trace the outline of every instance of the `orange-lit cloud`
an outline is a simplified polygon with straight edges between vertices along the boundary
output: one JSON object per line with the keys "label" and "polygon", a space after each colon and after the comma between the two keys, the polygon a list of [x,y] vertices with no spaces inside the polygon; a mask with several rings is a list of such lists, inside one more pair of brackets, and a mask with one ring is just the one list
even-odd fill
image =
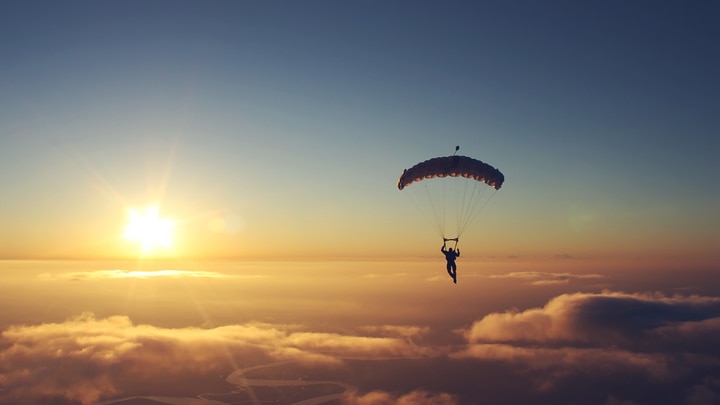
{"label": "orange-lit cloud", "polygon": [[[720,367],[720,350],[715,343],[716,336],[720,335],[720,298],[695,296],[666,296],[659,294],[607,292],[600,293],[581,293],[561,295],[550,300],[544,307],[490,314],[477,321],[463,333],[468,343],[465,349],[452,354],[452,358],[485,361],[497,361],[520,370],[523,375],[531,376],[539,390],[551,390],[556,386],[579,376],[601,380],[615,381],[636,378],[655,384],[682,383],[696,369],[719,371]],[[720,387],[700,382],[703,387],[720,399]]]}
{"label": "orange-lit cloud", "polygon": [[301,348],[305,350],[317,353],[332,354],[343,357],[377,357],[381,356],[392,357],[402,357],[423,356],[428,354],[426,351],[410,345],[404,340],[396,338],[384,337],[354,336],[347,336],[331,333],[303,332],[296,332],[284,337],[285,347]]}
{"label": "orange-lit cloud", "polygon": [[45,280],[61,279],[70,280],[88,280],[111,279],[142,278],[227,278],[231,276],[216,272],[185,270],[174,270],[170,269],[142,271],[140,270],[127,270],[115,269],[113,270],[101,270],[91,271],[73,272],[58,274],[44,273],[40,274],[39,278]]}
{"label": "orange-lit cloud", "polygon": [[453,354],[455,358],[470,358],[499,361],[506,364],[520,368],[524,374],[533,376],[539,390],[545,390],[553,388],[556,383],[562,379],[584,374],[598,379],[611,377],[620,374],[641,375],[656,382],[664,381],[672,376],[672,361],[661,353],[640,353],[613,348],[541,347],[529,347],[505,344],[474,344],[468,346],[466,350]]}
{"label": "orange-lit cloud", "polygon": [[372,334],[380,334],[383,336],[401,336],[409,338],[418,337],[427,334],[430,330],[430,328],[426,326],[422,327],[416,326],[380,325],[382,326],[366,326],[360,327],[360,330],[368,332]]}
{"label": "orange-lit cloud", "polygon": [[473,343],[504,342],[532,342],[536,343],[555,342],[570,342],[586,344],[629,344],[644,337],[661,327],[673,324],[678,332],[686,328],[694,328],[690,324],[700,322],[720,315],[720,297],[669,297],[652,294],[632,294],[617,292],[604,292],[600,294],[584,293],[566,294],[553,298],[542,308],[533,308],[522,312],[512,311],[501,313],[493,313],[474,323],[467,333],[468,340]]}
{"label": "orange-lit cloud", "polygon": [[[601,405],[638,403],[681,404],[713,403],[720,399],[720,380],[711,377],[720,373],[720,350],[716,344],[720,329],[720,298],[703,296],[669,296],[651,293],[604,292],[557,295],[541,307],[488,314],[461,331],[465,340],[453,345],[437,337],[437,325],[368,325],[340,333],[314,330],[300,324],[248,323],[206,328],[170,328],[135,324],[126,316],[99,318],[87,313],[64,322],[13,326],[4,330],[0,342],[0,404],[24,403],[90,404],[107,399],[138,394],[130,391],[146,380],[154,385],[142,395],[153,394],[158,385],[176,387],[179,381],[190,381],[204,375],[222,376],[235,375],[234,387],[308,386],[323,383],[346,404],[458,404],[487,395],[496,404],[552,404],[564,401]],[[301,365],[300,371],[281,367],[266,367],[277,362]]]}
{"label": "orange-lit cloud", "polygon": [[344,398],[342,402],[345,405],[454,405],[458,404],[458,400],[452,395],[445,393],[436,394],[421,390],[417,390],[409,393],[398,396],[382,391],[374,391],[360,396],[354,395]]}
{"label": "orange-lit cloud", "polygon": [[551,285],[566,284],[573,279],[596,279],[604,277],[599,274],[584,274],[564,273],[542,272],[511,272],[511,273],[496,275],[490,275],[489,278],[499,279],[506,278],[525,280],[527,282],[532,285]]}
{"label": "orange-lit cloud", "polygon": [[88,404],[123,392],[123,387],[114,382],[119,380],[140,379],[159,373],[177,375],[186,372],[206,373],[221,366],[231,369],[240,363],[253,363],[282,360],[310,363],[339,364],[344,357],[363,358],[380,358],[410,356],[423,356],[427,351],[407,341],[404,336],[345,335],[307,331],[300,326],[256,323],[223,326],[211,329],[191,328],[176,329],[134,324],[126,316],[115,316],[99,319],[90,314],[84,314],[65,322],[31,325],[13,326],[3,331],[0,343],[0,387],[7,390],[0,393],[0,403],[18,401],[21,397],[29,404],[34,397],[39,403],[57,397],[83,404]]}

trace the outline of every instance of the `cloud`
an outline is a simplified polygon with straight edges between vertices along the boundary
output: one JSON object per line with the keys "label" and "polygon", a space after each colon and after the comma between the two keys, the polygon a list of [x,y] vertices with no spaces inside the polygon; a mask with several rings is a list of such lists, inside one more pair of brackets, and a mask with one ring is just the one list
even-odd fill
{"label": "cloud", "polygon": [[473,358],[487,360],[495,360],[518,367],[524,370],[523,374],[532,375],[541,390],[550,389],[558,380],[579,375],[590,375],[594,378],[611,377],[619,374],[640,374],[650,379],[658,382],[663,381],[671,375],[671,367],[669,359],[664,354],[650,353],[638,353],[630,351],[612,348],[541,347],[527,347],[504,344],[474,344],[467,347],[465,351],[456,353],[452,356],[458,358]]}
{"label": "cloud", "polygon": [[[463,341],[456,346],[432,347],[429,343],[438,330],[422,325],[367,325],[348,332],[317,331],[298,324],[249,323],[205,328],[170,328],[135,324],[126,316],[99,317],[86,313],[63,322],[14,326],[4,329],[0,338],[0,404],[26,403],[89,404],[107,399],[137,395],[170,395],[186,385],[189,393],[211,392],[206,382],[218,384],[232,371],[278,362],[291,362],[299,367],[257,370],[247,378],[286,378],[284,373],[304,380],[338,380],[358,388],[357,392],[344,399],[346,404],[461,404],[491,393],[498,404],[574,402],[599,405],[638,404],[671,404],[694,405],[717,402],[720,397],[720,382],[711,376],[720,375],[720,348],[715,344],[720,333],[720,298],[606,291],[601,293],[562,294],[540,307],[487,314],[462,330]],[[213,376],[214,380],[199,381],[202,376]]]}
{"label": "cloud", "polygon": [[688,390],[688,394],[685,399],[684,405],[710,405],[720,403],[720,378],[714,377],[716,378],[706,378],[701,383],[694,386]]}
{"label": "cloud", "polygon": [[445,393],[436,394],[420,390],[416,390],[399,396],[395,396],[387,392],[381,391],[375,391],[359,396],[355,395],[347,397],[342,400],[342,405],[455,405],[459,403],[455,396]]}
{"label": "cloud", "polygon": [[[720,298],[699,296],[666,296],[661,294],[612,292],[606,291],[601,293],[586,293],[564,294],[551,299],[544,307],[490,314],[475,322],[463,332],[468,344],[464,349],[452,354],[453,358],[497,362],[514,367],[527,378],[532,379],[539,391],[558,390],[560,385],[572,391],[570,382],[593,381],[600,386],[622,386],[627,381],[636,381],[636,389],[649,391],[651,387],[675,387],[687,403],[695,403],[694,398],[712,398],[720,394],[720,387],[702,379],[720,372],[720,352],[715,339],[720,335]],[[607,403],[634,403],[628,398],[616,396],[607,399]],[[673,399],[664,399],[665,403],[673,403]]]}
{"label": "cloud", "polygon": [[708,331],[717,329],[717,321],[712,318],[720,317],[720,297],[683,296],[669,297],[656,294],[631,294],[619,292],[604,292],[599,294],[589,293],[564,294],[552,299],[542,308],[533,308],[522,312],[512,311],[491,314],[474,323],[466,333],[469,342],[506,342],[614,345],[625,346],[647,341],[651,334],[656,339],[664,338],[669,341],[683,335],[686,339],[693,335],[706,335]]}
{"label": "cloud", "polygon": [[42,273],[39,277],[44,280],[66,279],[67,280],[87,280],[110,279],[137,278],[226,278],[230,276],[215,272],[186,270],[174,270],[170,269],[146,271],[134,270],[135,271],[127,270],[116,269],[112,270],[104,270],[77,272],[73,272],[56,275],[49,273]]}
{"label": "cloud", "polygon": [[641,405],[633,401],[627,400],[620,400],[614,397],[615,396],[610,396],[605,402],[603,405]]}
{"label": "cloud", "polygon": [[359,330],[373,334],[378,334],[382,336],[390,336],[411,338],[426,335],[430,330],[430,328],[426,326],[422,327],[417,326],[397,325],[382,325],[378,326],[372,325],[360,327]]}
{"label": "cloud", "polygon": [[384,337],[368,333],[363,335],[344,335],[309,331],[298,325],[283,325],[260,323],[222,326],[210,329],[192,328],[165,328],[148,325],[135,325],[126,316],[115,316],[99,319],[88,313],[63,322],[34,325],[16,325],[3,330],[0,342],[0,388],[0,403],[13,403],[22,399],[23,403],[50,402],[50,398],[60,398],[82,404],[87,404],[125,392],[128,386],[118,381],[150,380],[160,373],[177,376],[184,373],[219,374],[221,369],[232,370],[242,364],[254,364],[271,361],[290,360],[305,363],[339,364],[344,357],[367,358],[383,358],[401,356],[423,356],[427,350],[408,341],[402,334],[403,328],[394,333],[392,328],[382,328]]}
{"label": "cloud", "polygon": [[415,356],[425,354],[402,340],[395,338],[359,336],[346,336],[330,333],[306,332],[296,332],[283,338],[283,343],[287,346],[298,348],[316,353],[334,354],[343,357],[375,357],[380,356],[401,357]]}
{"label": "cloud", "polygon": [[499,279],[506,278],[511,278],[525,280],[532,285],[557,285],[566,284],[573,279],[595,279],[604,277],[598,274],[582,274],[564,273],[542,272],[511,272],[511,273],[499,275],[490,275],[489,278]]}

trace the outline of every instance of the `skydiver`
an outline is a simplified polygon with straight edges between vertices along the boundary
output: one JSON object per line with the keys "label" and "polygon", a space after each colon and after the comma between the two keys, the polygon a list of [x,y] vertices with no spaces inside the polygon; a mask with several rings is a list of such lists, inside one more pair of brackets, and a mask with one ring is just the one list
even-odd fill
{"label": "skydiver", "polygon": [[457,274],[457,269],[455,259],[460,256],[460,252],[458,248],[455,252],[452,247],[446,250],[446,241],[444,241],[442,248],[441,246],[441,251],[445,256],[447,263],[446,269],[455,284],[458,282],[456,278]]}

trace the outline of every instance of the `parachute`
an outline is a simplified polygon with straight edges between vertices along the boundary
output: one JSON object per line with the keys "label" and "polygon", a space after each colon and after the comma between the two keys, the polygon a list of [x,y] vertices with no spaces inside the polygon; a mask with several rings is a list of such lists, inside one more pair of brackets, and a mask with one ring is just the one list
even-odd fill
{"label": "parachute", "polygon": [[408,169],[404,170],[398,182],[398,187],[401,191],[407,186],[417,181],[437,177],[442,178],[447,176],[456,177],[462,177],[481,181],[499,191],[504,181],[504,175],[497,169],[487,164],[475,159],[469,157],[452,155],[454,156],[441,157],[433,158],[420,163]]}
{"label": "parachute", "polygon": [[[398,190],[415,189],[410,197],[416,202],[421,210],[445,241],[453,240],[457,243],[459,238],[477,218],[496,190],[500,189],[504,181],[504,175],[496,168],[479,160],[466,156],[452,155],[432,158],[419,163],[403,171],[397,183]],[[419,186],[409,187],[417,182]]]}

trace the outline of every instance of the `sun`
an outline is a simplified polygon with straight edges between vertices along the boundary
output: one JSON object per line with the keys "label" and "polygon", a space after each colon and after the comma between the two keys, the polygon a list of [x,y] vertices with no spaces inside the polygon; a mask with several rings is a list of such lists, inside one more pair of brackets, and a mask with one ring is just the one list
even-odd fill
{"label": "sun", "polygon": [[158,248],[170,249],[172,246],[172,236],[175,226],[175,222],[170,220],[159,217],[158,212],[159,210],[157,206],[151,206],[144,209],[144,212],[134,209],[128,209],[129,221],[125,229],[123,236],[127,240],[139,243],[143,254],[150,254]]}

